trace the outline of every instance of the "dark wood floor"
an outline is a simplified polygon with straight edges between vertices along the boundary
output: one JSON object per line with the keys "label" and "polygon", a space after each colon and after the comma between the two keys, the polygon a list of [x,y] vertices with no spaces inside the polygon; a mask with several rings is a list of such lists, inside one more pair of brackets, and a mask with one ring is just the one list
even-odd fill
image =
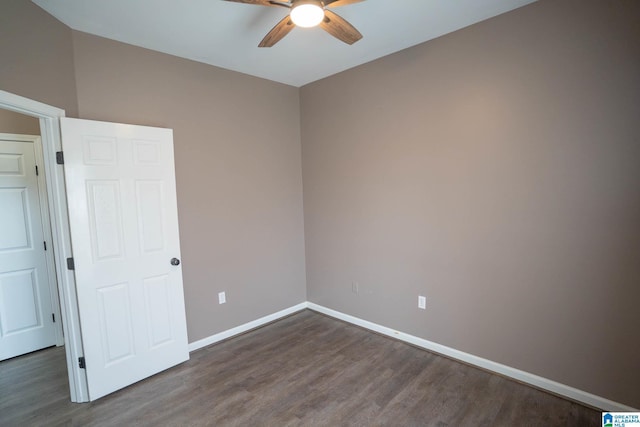
{"label": "dark wood floor", "polygon": [[53,348],[0,363],[0,426],[291,426],[591,426],[600,426],[600,413],[593,410],[529,387],[307,310],[260,329],[192,353],[188,362],[94,402],[86,404],[70,404],[63,348]]}

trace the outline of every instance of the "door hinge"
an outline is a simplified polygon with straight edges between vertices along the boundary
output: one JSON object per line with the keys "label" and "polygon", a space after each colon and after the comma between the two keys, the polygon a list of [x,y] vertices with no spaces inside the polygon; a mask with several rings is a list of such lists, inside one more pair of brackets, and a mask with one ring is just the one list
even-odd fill
{"label": "door hinge", "polygon": [[38,166],[36,164],[35,168],[36,176],[40,175],[39,174]]}
{"label": "door hinge", "polygon": [[44,250],[47,251],[47,248],[46,241],[43,242],[44,246]]}
{"label": "door hinge", "polygon": [[56,163],[60,165],[63,165],[64,163],[64,156],[62,151],[58,151],[57,153],[56,151]]}
{"label": "door hinge", "polygon": [[72,256],[71,258],[67,258],[67,266],[68,270],[75,270],[74,258]]}
{"label": "door hinge", "polygon": [[80,357],[79,356],[78,361],[79,368],[84,369],[86,369],[85,359],[84,357]]}
{"label": "door hinge", "polygon": [[52,320],[54,324],[56,322],[55,317],[55,313],[52,313]]}

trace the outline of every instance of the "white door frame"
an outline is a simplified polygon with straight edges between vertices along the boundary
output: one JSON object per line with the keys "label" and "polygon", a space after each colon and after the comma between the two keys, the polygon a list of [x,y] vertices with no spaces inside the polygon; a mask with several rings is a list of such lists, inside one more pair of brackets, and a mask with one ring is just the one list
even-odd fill
{"label": "white door frame", "polygon": [[[59,294],[56,282],[54,251],[45,249],[44,255],[46,262],[49,291],[51,295],[51,310],[57,320],[54,324],[56,346],[62,346],[64,343],[64,337],[62,329],[62,322],[60,310]],[[37,174],[38,190],[38,198],[40,206],[41,222],[44,241],[48,242],[50,248],[53,249],[53,241],[51,231],[50,211],[48,203],[48,199],[46,191],[47,187],[46,179],[44,174]],[[31,135],[0,133],[0,141],[17,142],[29,143],[33,144],[36,165],[45,166],[44,162],[41,138],[39,135]],[[48,316],[49,311],[45,311],[43,314]]]}
{"label": "white door frame", "polygon": [[56,269],[56,274],[65,341],[65,348],[70,389],[71,402],[89,402],[85,371],[79,368],[77,361],[83,354],[74,277],[73,271],[67,269],[66,259],[72,257],[68,212],[63,170],[56,162],[56,151],[62,151],[59,118],[65,116],[65,111],[39,102],[0,90],[0,108],[39,118],[43,149],[47,187],[47,197],[49,206]]}

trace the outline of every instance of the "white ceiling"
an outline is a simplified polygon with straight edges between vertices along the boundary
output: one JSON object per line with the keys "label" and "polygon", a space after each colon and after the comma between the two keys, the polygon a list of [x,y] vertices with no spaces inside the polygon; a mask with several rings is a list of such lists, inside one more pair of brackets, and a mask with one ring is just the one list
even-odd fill
{"label": "white ceiling", "polygon": [[216,0],[31,0],[73,29],[138,46],[291,85],[297,87],[448,33],[533,2],[534,0],[371,0],[333,9],[350,22],[364,35],[363,39],[351,46],[344,44],[319,28],[306,29],[296,28],[286,37],[272,48],[257,48],[258,43],[271,28],[288,13],[288,9],[243,4]]}

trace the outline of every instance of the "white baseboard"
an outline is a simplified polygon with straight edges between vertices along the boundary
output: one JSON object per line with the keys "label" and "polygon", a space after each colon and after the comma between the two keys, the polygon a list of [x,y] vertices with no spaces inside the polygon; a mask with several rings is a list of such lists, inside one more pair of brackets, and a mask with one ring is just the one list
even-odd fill
{"label": "white baseboard", "polygon": [[516,380],[550,392],[588,405],[606,411],[624,411],[637,412],[638,410],[631,407],[530,373],[495,362],[408,334],[349,315],[328,308],[311,302],[304,302],[299,304],[200,340],[190,343],[188,347],[191,352],[261,326],[307,308],[329,316],[408,343],[413,345]]}
{"label": "white baseboard", "polygon": [[188,344],[188,351],[191,352],[234,336],[248,331],[279,319],[299,311],[306,309],[308,306],[308,302],[304,302],[285,309],[244,324],[194,342]]}
{"label": "white baseboard", "polygon": [[604,398],[533,374],[495,362],[436,343],[401,332],[349,315],[319,305],[308,301],[307,308],[373,331],[443,355],[516,380],[553,393],[588,405],[606,411],[638,411],[638,410],[623,404],[609,400]]}

